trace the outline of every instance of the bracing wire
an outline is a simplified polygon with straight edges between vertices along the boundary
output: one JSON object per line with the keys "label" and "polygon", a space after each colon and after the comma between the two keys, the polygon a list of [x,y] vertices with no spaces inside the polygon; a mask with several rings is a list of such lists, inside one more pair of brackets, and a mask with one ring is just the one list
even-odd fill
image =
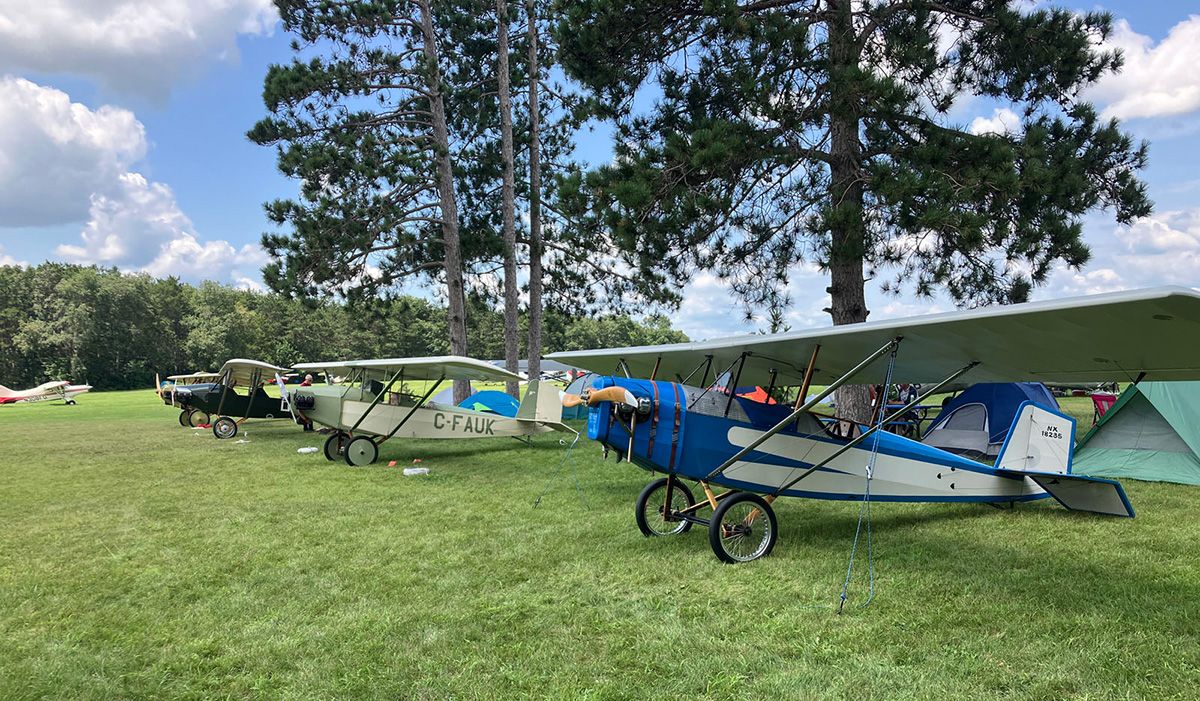
{"label": "bracing wire", "polygon": [[865,522],[866,550],[868,562],[868,597],[856,608],[867,608],[875,599],[875,575],[873,549],[871,503],[871,484],[878,454],[883,423],[886,419],[887,413],[886,409],[888,393],[892,382],[898,348],[894,347],[891,352],[884,383],[879,397],[880,407],[873,429],[877,432],[872,442],[871,454],[865,470],[864,490],[851,550],[848,566],[841,591],[837,611],[838,615],[843,612],[848,596],[848,592],[853,573],[856,555]]}
{"label": "bracing wire", "polygon": [[[558,466],[550,473],[543,488],[535,500],[533,507],[535,508],[539,506],[543,498],[549,491],[551,486],[551,482],[559,475],[567,464],[573,450],[583,434],[577,433],[573,441],[568,445]],[[585,508],[590,508],[580,482],[578,472],[573,461],[570,468],[572,477],[576,490],[581,502]]]}

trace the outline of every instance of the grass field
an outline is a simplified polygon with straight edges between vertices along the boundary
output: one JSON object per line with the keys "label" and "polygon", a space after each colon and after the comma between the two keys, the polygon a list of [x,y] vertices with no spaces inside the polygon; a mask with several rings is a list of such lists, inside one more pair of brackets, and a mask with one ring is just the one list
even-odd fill
{"label": "grass field", "polygon": [[532,448],[511,440],[387,443],[381,455],[406,467],[419,457],[432,474],[413,478],[381,465],[357,469],[296,452],[321,440],[285,422],[247,424],[244,444],[216,441],[208,432],[183,429],[150,392],[86,394],[77,405],[0,406],[0,699],[234,698],[495,699],[791,699],[815,698],[1200,699],[1200,489],[1127,481],[1138,518],[1125,520],[1073,514],[1043,501],[1006,512],[979,505],[875,505],[877,597],[864,609],[865,579],[856,581],[846,614],[834,614],[859,509],[853,504],[783,499],[777,506],[782,533],[773,556],[744,566],[724,566],[713,557],[702,529],[671,539],[645,539],[634,526],[632,503],[648,476],[633,467],[601,461],[598,446],[581,440],[571,459],[586,505],[576,489],[556,436],[540,437]]}

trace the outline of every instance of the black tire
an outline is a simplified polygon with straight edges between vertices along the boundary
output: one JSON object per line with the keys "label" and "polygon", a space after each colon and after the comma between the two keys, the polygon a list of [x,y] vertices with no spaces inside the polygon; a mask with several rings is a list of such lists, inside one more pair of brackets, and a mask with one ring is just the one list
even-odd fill
{"label": "black tire", "polygon": [[[661,478],[647,485],[637,498],[635,516],[638,527],[644,536],[648,537],[674,535],[685,533],[692,528],[692,522],[684,520],[666,520],[662,514],[665,503],[667,479]],[[678,479],[674,479],[671,497],[673,511],[681,498],[689,507],[695,504],[695,498],[688,486]]]}
{"label": "black tire", "polygon": [[190,416],[192,412],[186,410],[182,410],[179,416],[179,422],[181,426],[186,428],[193,426],[190,421]]}
{"label": "black tire", "polygon": [[[709,538],[711,547],[719,559],[727,563],[747,562],[769,555],[777,541],[778,533],[777,520],[772,508],[760,495],[744,492],[728,497],[719,503],[709,525]],[[760,512],[754,517],[755,510]]]}
{"label": "black tire", "polygon": [[189,417],[190,426],[197,427],[203,424],[210,424],[211,418],[209,414],[202,410],[197,409],[190,412]]}
{"label": "black tire", "polygon": [[72,399],[66,399],[65,404],[69,406],[73,406],[77,404],[76,400]]}
{"label": "black tire", "polygon": [[356,436],[347,443],[343,452],[344,461],[350,466],[359,467],[372,464],[378,457],[378,448],[372,439],[366,436]]}
{"label": "black tire", "polygon": [[226,416],[221,416],[212,425],[212,430],[215,437],[222,440],[231,439],[237,435],[238,431],[238,425],[236,421],[231,418]]}
{"label": "black tire", "polygon": [[348,436],[340,430],[329,435],[326,440],[324,446],[324,457],[331,462],[342,459],[346,445],[349,441]]}

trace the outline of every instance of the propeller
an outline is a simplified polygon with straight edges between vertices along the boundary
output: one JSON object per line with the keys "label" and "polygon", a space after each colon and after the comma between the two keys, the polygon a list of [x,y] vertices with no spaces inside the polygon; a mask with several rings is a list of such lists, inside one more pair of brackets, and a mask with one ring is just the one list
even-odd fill
{"label": "propeller", "polygon": [[617,386],[612,386],[603,389],[595,390],[586,389],[579,395],[563,393],[561,401],[563,406],[568,408],[575,407],[585,404],[591,408],[603,402],[608,401],[635,409],[639,407],[638,399],[628,390]]}

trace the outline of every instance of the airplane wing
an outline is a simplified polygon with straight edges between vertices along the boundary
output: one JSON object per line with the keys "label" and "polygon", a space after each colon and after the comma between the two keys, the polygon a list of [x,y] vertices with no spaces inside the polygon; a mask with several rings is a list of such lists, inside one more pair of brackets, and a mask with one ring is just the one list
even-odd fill
{"label": "airplane wing", "polygon": [[168,381],[175,382],[197,380],[214,380],[219,377],[219,373],[211,372],[200,372],[196,373],[169,376],[166,378]]}
{"label": "airplane wing", "polygon": [[437,380],[443,377],[447,380],[496,381],[523,381],[525,377],[510,372],[485,361],[461,356],[435,356],[433,357],[376,359],[295,364],[294,369],[301,371],[316,370],[346,374],[353,369],[376,369],[391,375],[403,370],[404,380]]}
{"label": "airplane wing", "polygon": [[[1187,288],[1168,287],[979,309],[769,335],[752,335],[694,343],[562,352],[547,356],[553,359],[605,374],[621,374],[617,364],[623,360],[634,377],[649,377],[658,363],[657,379],[685,378],[712,357],[710,379],[747,354],[738,385],[768,384],[774,369],[778,386],[799,385],[812,352],[820,346],[813,378],[816,385],[833,381],[896,336],[903,338],[898,350],[895,381],[921,383],[936,382],[969,362],[981,363],[969,373],[971,382],[1049,381],[1093,382],[1134,380],[1142,371],[1152,380],[1200,380],[1200,293]],[[881,381],[886,363],[883,359],[861,375],[863,381]],[[701,372],[695,372],[692,382],[701,383]]]}
{"label": "airplane wing", "polygon": [[219,374],[223,376],[227,374],[240,386],[247,386],[257,373],[260,382],[267,378],[272,378],[275,374],[288,372],[286,368],[282,368],[271,364],[259,361],[246,359],[231,359],[221,367]]}

